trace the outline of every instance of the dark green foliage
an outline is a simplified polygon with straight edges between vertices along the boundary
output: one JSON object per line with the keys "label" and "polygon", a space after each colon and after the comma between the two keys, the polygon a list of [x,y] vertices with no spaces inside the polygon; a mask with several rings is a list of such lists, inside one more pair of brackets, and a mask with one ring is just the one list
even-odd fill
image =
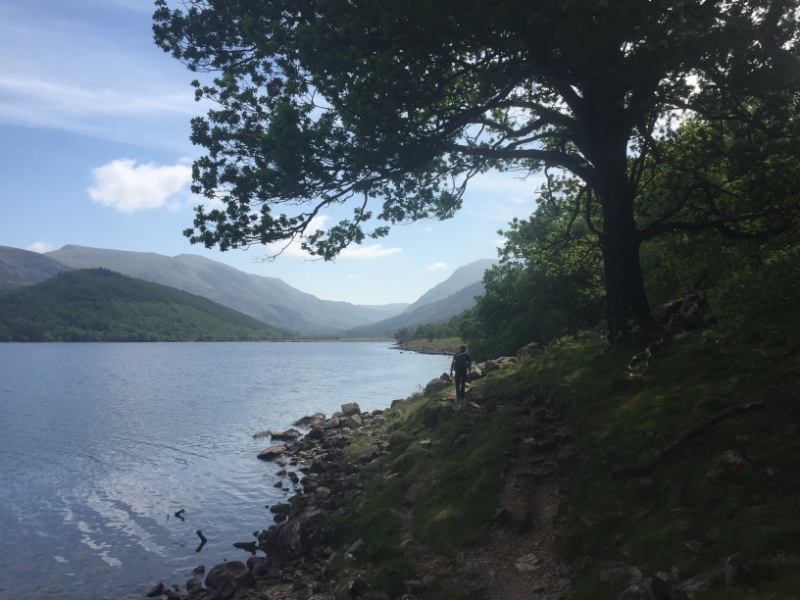
{"label": "dark green foliage", "polygon": [[0,341],[46,342],[57,341],[245,341],[291,339],[291,334],[203,298],[161,285],[133,279],[105,269],[90,269],[65,272],[39,284],[0,294]]}
{"label": "dark green foliage", "polygon": [[[703,173],[698,195],[683,185],[668,199],[651,193],[650,165],[670,158],[661,146],[675,112],[750,130],[757,163],[780,155],[761,152],[767,139],[784,136],[786,149],[798,146],[796,132],[783,129],[796,115],[799,85],[800,25],[794,3],[786,0],[650,0],[569,0],[503,2],[347,2],[316,0],[309,2],[189,1],[176,11],[160,0],[153,20],[156,44],[192,69],[220,71],[210,86],[195,82],[198,98],[214,100],[219,106],[192,123],[192,141],[208,151],[194,165],[194,191],[224,202],[224,210],[197,207],[194,225],[184,233],[194,242],[223,249],[301,238],[306,249],[330,260],[349,244],[386,235],[389,225],[428,218],[451,218],[459,208],[470,177],[490,169],[515,170],[528,174],[550,168],[573,174],[580,182],[570,214],[582,214],[601,244],[607,316],[612,333],[628,329],[629,321],[647,327],[653,324],[638,253],[642,242],[667,232],[711,227],[741,234],[740,217],[763,227],[747,204],[727,203],[737,211],[721,211],[715,196],[732,191]],[[353,214],[324,232],[309,230],[313,217],[336,204],[348,204]],[[785,172],[775,160],[763,171],[762,180]],[[778,218],[786,203],[763,214]],[[700,154],[685,165],[705,165]]]}

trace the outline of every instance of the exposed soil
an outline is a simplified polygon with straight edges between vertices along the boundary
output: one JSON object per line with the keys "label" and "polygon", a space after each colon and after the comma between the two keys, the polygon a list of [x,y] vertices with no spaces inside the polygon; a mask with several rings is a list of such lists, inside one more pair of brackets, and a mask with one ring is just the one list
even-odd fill
{"label": "exposed soil", "polygon": [[[406,509],[400,517],[398,543],[416,563],[419,574],[450,572],[453,576],[447,585],[459,588],[458,593],[472,593],[490,600],[554,600],[568,597],[572,584],[557,561],[555,551],[555,519],[559,504],[557,473],[559,459],[572,450],[567,443],[568,433],[559,416],[540,410],[525,416],[518,422],[516,446],[512,451],[510,468],[505,477],[496,516],[480,543],[449,557],[435,556],[423,542],[413,536],[411,516],[416,495],[436,469],[435,463],[406,490],[402,505]],[[478,405],[469,403],[469,398],[462,410],[481,411]],[[454,392],[445,401],[455,402]]]}

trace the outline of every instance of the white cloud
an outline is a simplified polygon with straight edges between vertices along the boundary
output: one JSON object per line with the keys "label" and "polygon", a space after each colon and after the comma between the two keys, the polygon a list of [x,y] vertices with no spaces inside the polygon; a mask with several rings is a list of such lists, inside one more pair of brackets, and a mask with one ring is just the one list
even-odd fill
{"label": "white cloud", "polygon": [[191,180],[191,168],[185,165],[161,166],[150,163],[137,165],[135,160],[127,159],[119,159],[93,170],[94,185],[88,189],[89,196],[95,202],[112,207],[121,212],[130,214],[138,210],[164,207],[169,198],[183,189]]}
{"label": "white cloud", "polygon": [[362,246],[355,246],[349,247],[342,251],[340,255],[343,258],[370,259],[393,255],[402,251],[402,248],[386,248],[381,244],[372,244],[374,245]]}
{"label": "white cloud", "polygon": [[44,253],[48,252],[52,250],[54,246],[50,243],[43,240],[40,240],[30,245],[26,248],[27,250],[38,253]]}
{"label": "white cloud", "polygon": [[427,267],[426,266],[426,271],[440,271],[447,270],[449,267],[446,263],[442,262],[438,262],[432,264]]}

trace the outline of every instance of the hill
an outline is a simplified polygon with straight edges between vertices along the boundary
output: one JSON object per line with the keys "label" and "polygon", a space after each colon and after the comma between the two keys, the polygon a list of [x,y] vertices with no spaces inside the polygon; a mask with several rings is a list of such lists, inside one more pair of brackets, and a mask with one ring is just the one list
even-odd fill
{"label": "hill", "polygon": [[469,264],[456,270],[450,277],[427,292],[399,315],[370,324],[346,330],[346,335],[354,337],[389,336],[399,329],[406,327],[414,327],[423,324],[447,322],[453,317],[467,310],[475,305],[475,297],[481,295],[484,290],[482,280],[484,272],[498,262],[494,260],[484,259]]}
{"label": "hill", "polygon": [[187,254],[171,257],[157,254],[92,248],[73,245],[69,245],[45,255],[72,269],[106,268],[128,276],[168,286],[204,297],[269,324],[299,332],[306,335],[324,335],[338,333],[345,329],[378,321],[401,311],[407,305],[399,304],[382,307],[359,306],[350,303],[322,300],[293,288],[280,279],[248,274],[218,262],[195,255]]}
{"label": "hill", "polygon": [[0,246],[0,289],[14,288],[38,283],[71,268],[46,256],[33,252],[6,246]]}
{"label": "hill", "polygon": [[290,332],[276,328],[203,298],[162,285],[141,281],[104,269],[91,269],[63,272],[39,284],[0,293],[0,341],[227,341],[288,339],[294,336]]}

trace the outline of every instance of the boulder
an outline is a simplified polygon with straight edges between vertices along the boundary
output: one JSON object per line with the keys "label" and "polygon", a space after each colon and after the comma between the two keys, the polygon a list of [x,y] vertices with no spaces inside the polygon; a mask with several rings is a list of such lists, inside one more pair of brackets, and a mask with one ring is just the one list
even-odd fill
{"label": "boulder", "polygon": [[519,362],[533,358],[546,352],[546,348],[542,343],[532,342],[517,351],[516,357]]}
{"label": "boulder", "polygon": [[362,426],[362,420],[359,414],[354,414],[347,417],[344,422],[345,426],[351,429],[355,429]]}
{"label": "boulder", "polygon": [[217,591],[224,598],[232,597],[236,592],[240,585],[244,576],[250,573],[246,564],[240,561],[230,561],[218,565],[212,568],[207,575],[205,580],[205,584],[208,589]]}
{"label": "boulder", "polygon": [[324,422],[326,417],[323,413],[316,413],[310,416],[306,416],[300,419],[293,424],[296,427],[308,428],[312,428]]}
{"label": "boulder", "polygon": [[262,460],[269,461],[274,460],[283,456],[288,452],[288,448],[284,445],[276,445],[268,448],[259,453],[257,457]]}
{"label": "boulder", "polygon": [[278,503],[273,505],[269,509],[271,513],[276,514],[288,514],[292,506],[288,503]]}
{"label": "boulder", "polygon": [[267,530],[264,541],[264,547],[269,555],[288,559],[299,558],[309,554],[315,545],[324,542],[330,534],[331,528],[330,516],[327,511],[317,508],[310,508],[293,519]]}
{"label": "boulder", "polygon": [[271,440],[286,441],[294,441],[302,435],[301,432],[296,429],[290,429],[280,432],[271,432]]}
{"label": "boulder", "polygon": [[342,415],[346,417],[354,415],[358,415],[362,413],[359,406],[357,402],[351,402],[353,403],[348,403],[341,405]]}
{"label": "boulder", "polygon": [[498,363],[494,361],[485,361],[476,365],[481,371],[485,375],[500,368]]}
{"label": "boulder", "polygon": [[445,389],[451,385],[450,382],[445,380],[441,378],[437,378],[432,380],[425,386],[424,391],[425,394],[431,394]]}
{"label": "boulder", "polygon": [[466,378],[467,382],[472,382],[482,378],[485,374],[483,370],[479,366],[475,365],[468,373]]}
{"label": "boulder", "polygon": [[324,432],[323,428],[319,426],[316,426],[310,430],[306,435],[306,439],[311,440],[318,440],[323,438]]}

